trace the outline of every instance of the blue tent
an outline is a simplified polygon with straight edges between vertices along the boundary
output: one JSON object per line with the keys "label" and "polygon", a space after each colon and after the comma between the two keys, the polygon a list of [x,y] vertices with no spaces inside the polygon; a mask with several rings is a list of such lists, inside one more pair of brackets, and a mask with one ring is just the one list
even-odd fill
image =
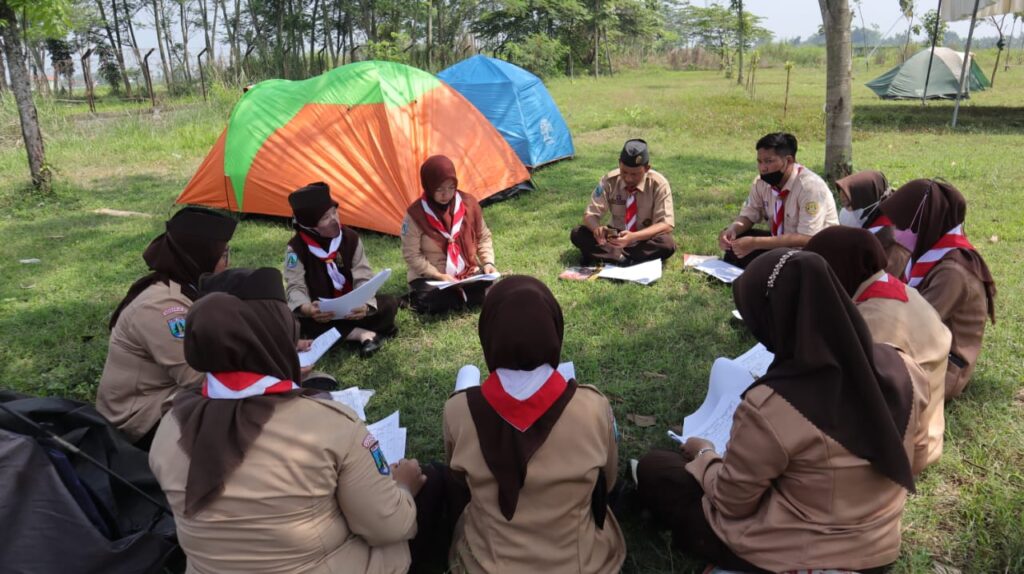
{"label": "blue tent", "polygon": [[480,55],[476,55],[454,65],[439,73],[438,77],[464,96],[486,117],[505,139],[526,166],[533,168],[575,155],[574,148],[570,132],[557,106],[541,80],[530,72],[502,60]]}

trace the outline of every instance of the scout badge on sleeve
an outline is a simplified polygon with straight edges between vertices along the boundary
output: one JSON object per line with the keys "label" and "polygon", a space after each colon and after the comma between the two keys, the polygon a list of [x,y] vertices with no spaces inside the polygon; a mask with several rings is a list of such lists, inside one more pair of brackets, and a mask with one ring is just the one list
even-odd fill
{"label": "scout badge on sleeve", "polygon": [[390,475],[390,468],[385,458],[378,441],[371,433],[367,433],[362,442],[363,447],[367,449],[373,459],[378,471],[382,475]]}
{"label": "scout badge on sleeve", "polygon": [[166,322],[173,337],[177,339],[183,339],[185,335],[185,328],[186,322],[184,317],[174,317]]}

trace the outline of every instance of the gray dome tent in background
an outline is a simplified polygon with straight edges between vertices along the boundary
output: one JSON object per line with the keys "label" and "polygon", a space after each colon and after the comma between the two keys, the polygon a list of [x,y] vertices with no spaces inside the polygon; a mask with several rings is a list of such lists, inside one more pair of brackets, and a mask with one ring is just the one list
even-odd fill
{"label": "gray dome tent in background", "polygon": [[[881,98],[886,99],[955,99],[958,91],[960,73],[963,63],[964,54],[945,47],[936,47],[926,94],[925,85],[931,50],[925,49],[917,53],[901,65],[888,71],[865,85]],[[963,96],[967,98],[972,91],[980,91],[990,87],[990,83],[972,56]]]}

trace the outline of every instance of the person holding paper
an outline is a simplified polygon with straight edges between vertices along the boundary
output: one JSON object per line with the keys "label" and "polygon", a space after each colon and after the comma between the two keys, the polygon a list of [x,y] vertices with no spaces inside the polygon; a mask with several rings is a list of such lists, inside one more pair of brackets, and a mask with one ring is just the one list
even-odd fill
{"label": "person holding paper", "polygon": [[489,374],[482,384],[453,394],[445,404],[443,433],[448,463],[455,481],[466,483],[471,495],[454,533],[449,566],[456,573],[512,572],[618,573],[627,554],[622,532],[606,501],[617,477],[617,427],[608,401],[596,388],[565,379],[557,369],[560,361],[564,324],[560,306],[546,286],[534,277],[510,276],[496,283],[487,296],[480,314],[479,335]]}
{"label": "person holding paper", "polygon": [[111,333],[106,360],[97,391],[96,409],[140,448],[147,449],[161,415],[161,404],[179,390],[202,383],[202,375],[188,366],[181,347],[186,328],[186,314],[198,296],[197,287],[201,274],[222,270],[228,266],[230,257],[228,245],[236,226],[234,219],[206,209],[185,207],[165,223],[165,232],[152,240],[142,256],[151,272],[134,282],[108,322]]}
{"label": "person holding paper", "polygon": [[925,397],[928,406],[916,414],[920,419],[913,466],[916,474],[939,459],[943,449],[945,380],[952,335],[935,310],[914,288],[907,286],[884,268],[888,262],[885,251],[876,236],[867,230],[848,227],[836,227],[824,230],[810,240],[804,250],[819,254],[828,262],[847,294],[851,297],[869,329],[875,342],[888,344],[898,349],[914,382],[916,391]]}
{"label": "person holding paper", "polygon": [[[674,254],[676,247],[672,234],[674,227],[674,210],[672,192],[668,180],[660,173],[651,169],[647,143],[641,139],[632,139],[625,142],[619,158],[619,167],[605,175],[594,190],[584,215],[582,224],[571,231],[570,240],[580,250],[582,265],[591,265],[595,262],[610,263],[622,266],[658,259],[666,260]],[[608,225],[601,225],[601,219],[609,211],[611,220]]]}
{"label": "person holding paper", "polygon": [[199,299],[189,312],[183,351],[190,366],[203,374],[203,388],[179,392],[156,432],[148,461],[174,513],[179,542],[188,559],[188,571],[228,573],[279,572],[329,573],[334,572],[405,573],[411,564],[408,541],[417,533],[417,495],[426,480],[416,460],[403,460],[389,466],[377,441],[351,408],[298,387],[299,365],[295,348],[300,328],[287,304],[280,272],[260,268],[229,292],[214,292]]}
{"label": "person holding paper", "polygon": [[[798,146],[797,138],[790,133],[778,132],[765,135],[756,144],[759,177],[753,181],[749,195],[737,218],[718,234],[719,247],[725,252],[723,260],[743,268],[757,256],[769,250],[781,247],[802,248],[813,235],[825,228],[839,224],[835,204],[831,192],[823,179],[796,161]],[[769,230],[755,230],[752,226],[763,221],[768,221]]]}
{"label": "person holding paper", "polygon": [[890,345],[874,343],[867,326],[833,272],[818,254],[779,248],[757,257],[734,284],[734,300],[750,332],[776,356],[768,371],[748,388],[735,412],[726,454],[721,457],[707,439],[689,438],[680,452],[654,451],[640,460],[636,472],[639,498],[661,524],[672,529],[674,542],[681,550],[729,570],[769,572],[822,569],[880,572],[900,556],[901,520],[908,493],[915,490],[911,461],[918,422],[914,413],[923,408],[900,354]]}
{"label": "person holding paper", "polygon": [[880,210],[880,203],[892,195],[893,190],[882,172],[868,170],[856,173],[836,181],[840,201],[839,220],[841,226],[866,229],[875,235],[885,251],[887,259],[885,271],[896,278],[901,278],[910,255],[910,251],[896,240],[892,223]]}
{"label": "person holding paper", "polygon": [[352,229],[341,224],[338,214],[338,203],[332,199],[328,184],[316,182],[294,191],[288,197],[294,216],[293,225],[296,232],[286,247],[284,266],[284,276],[287,283],[288,305],[298,316],[304,335],[314,337],[336,327],[346,340],[358,344],[360,356],[368,357],[380,349],[384,339],[398,334],[395,322],[398,306],[396,297],[380,294],[338,321],[332,313],[321,311],[319,299],[331,299],[346,294],[373,278],[374,274],[366,255],[359,235]]}
{"label": "person holding paper", "polygon": [[421,166],[420,173],[423,195],[409,205],[402,227],[402,255],[408,265],[407,278],[410,290],[410,302],[413,309],[421,313],[436,314],[479,305],[493,281],[482,281],[441,289],[428,283],[432,281],[456,282],[475,275],[497,273],[492,236],[484,220],[481,208],[473,196],[458,190],[458,180],[454,164],[447,156],[436,155],[428,158]]}
{"label": "person holding paper", "polygon": [[983,257],[967,239],[964,228],[967,201],[956,188],[947,182],[919,179],[903,185],[881,207],[882,212],[891,219],[896,230],[896,238],[912,252],[903,277],[934,307],[953,336],[952,347],[948,357],[945,394],[947,400],[958,397],[970,382],[981,348],[987,320],[995,321],[995,281]]}

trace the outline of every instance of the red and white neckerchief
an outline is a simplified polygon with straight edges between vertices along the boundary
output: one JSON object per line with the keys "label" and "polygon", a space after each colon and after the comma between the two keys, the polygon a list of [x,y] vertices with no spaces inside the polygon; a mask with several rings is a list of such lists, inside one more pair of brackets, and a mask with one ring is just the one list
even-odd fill
{"label": "red and white neckerchief", "polygon": [[442,222],[431,209],[425,197],[421,198],[421,204],[430,226],[444,237],[447,241],[447,252],[445,273],[454,277],[458,277],[466,270],[467,266],[461,252],[461,247],[458,241],[464,220],[466,209],[458,191],[454,197],[455,203],[451,231],[446,230]]}
{"label": "red and white neckerchief", "polygon": [[335,296],[339,296],[345,292],[346,280],[336,265],[337,253],[342,241],[342,233],[332,239],[327,251],[320,247],[318,243],[311,237],[305,233],[300,231],[299,234],[305,243],[311,253],[325,263],[329,277],[335,290]]}
{"label": "red and white neckerchief", "polygon": [[284,393],[300,388],[292,381],[279,379],[273,376],[240,371],[232,372],[206,373],[206,378],[202,390],[203,397],[214,399],[242,399],[255,396]]}
{"label": "red and white neckerchief", "polygon": [[909,261],[906,268],[905,275],[908,279],[908,284],[912,287],[917,287],[934,266],[950,251],[954,249],[964,249],[976,251],[972,244],[968,241],[963,231],[963,224],[960,224],[945,234],[926,252],[919,259]]}
{"label": "red and white neckerchief", "polygon": [[794,164],[795,172],[791,177],[791,181],[787,181],[787,187],[781,190],[773,186],[771,189],[775,199],[773,217],[771,223],[771,236],[779,236],[785,233],[784,227],[785,207],[785,202],[791,190],[788,186],[797,175],[801,173],[803,166],[799,164]]}
{"label": "red and white neckerchief", "polygon": [[626,231],[633,232],[637,231],[637,212],[636,195],[640,190],[636,187],[627,188],[628,195],[626,203],[625,224]]}
{"label": "red and white neckerchief", "polygon": [[880,277],[869,286],[856,298],[855,302],[859,303],[876,298],[892,299],[904,302],[908,302],[908,296],[906,290],[906,285],[898,279],[887,273],[883,273]]}
{"label": "red and white neckerchief", "polygon": [[876,218],[866,229],[872,233],[876,234],[880,231],[885,228],[893,225],[892,221],[887,216],[883,214]]}
{"label": "red and white neckerchief", "polygon": [[481,393],[487,401],[504,420],[521,432],[525,432],[561,397],[567,386],[567,381],[559,371],[548,366],[544,365],[550,373],[539,385],[527,383],[515,391],[516,396],[509,392],[498,371],[491,372],[487,379],[481,384]]}

